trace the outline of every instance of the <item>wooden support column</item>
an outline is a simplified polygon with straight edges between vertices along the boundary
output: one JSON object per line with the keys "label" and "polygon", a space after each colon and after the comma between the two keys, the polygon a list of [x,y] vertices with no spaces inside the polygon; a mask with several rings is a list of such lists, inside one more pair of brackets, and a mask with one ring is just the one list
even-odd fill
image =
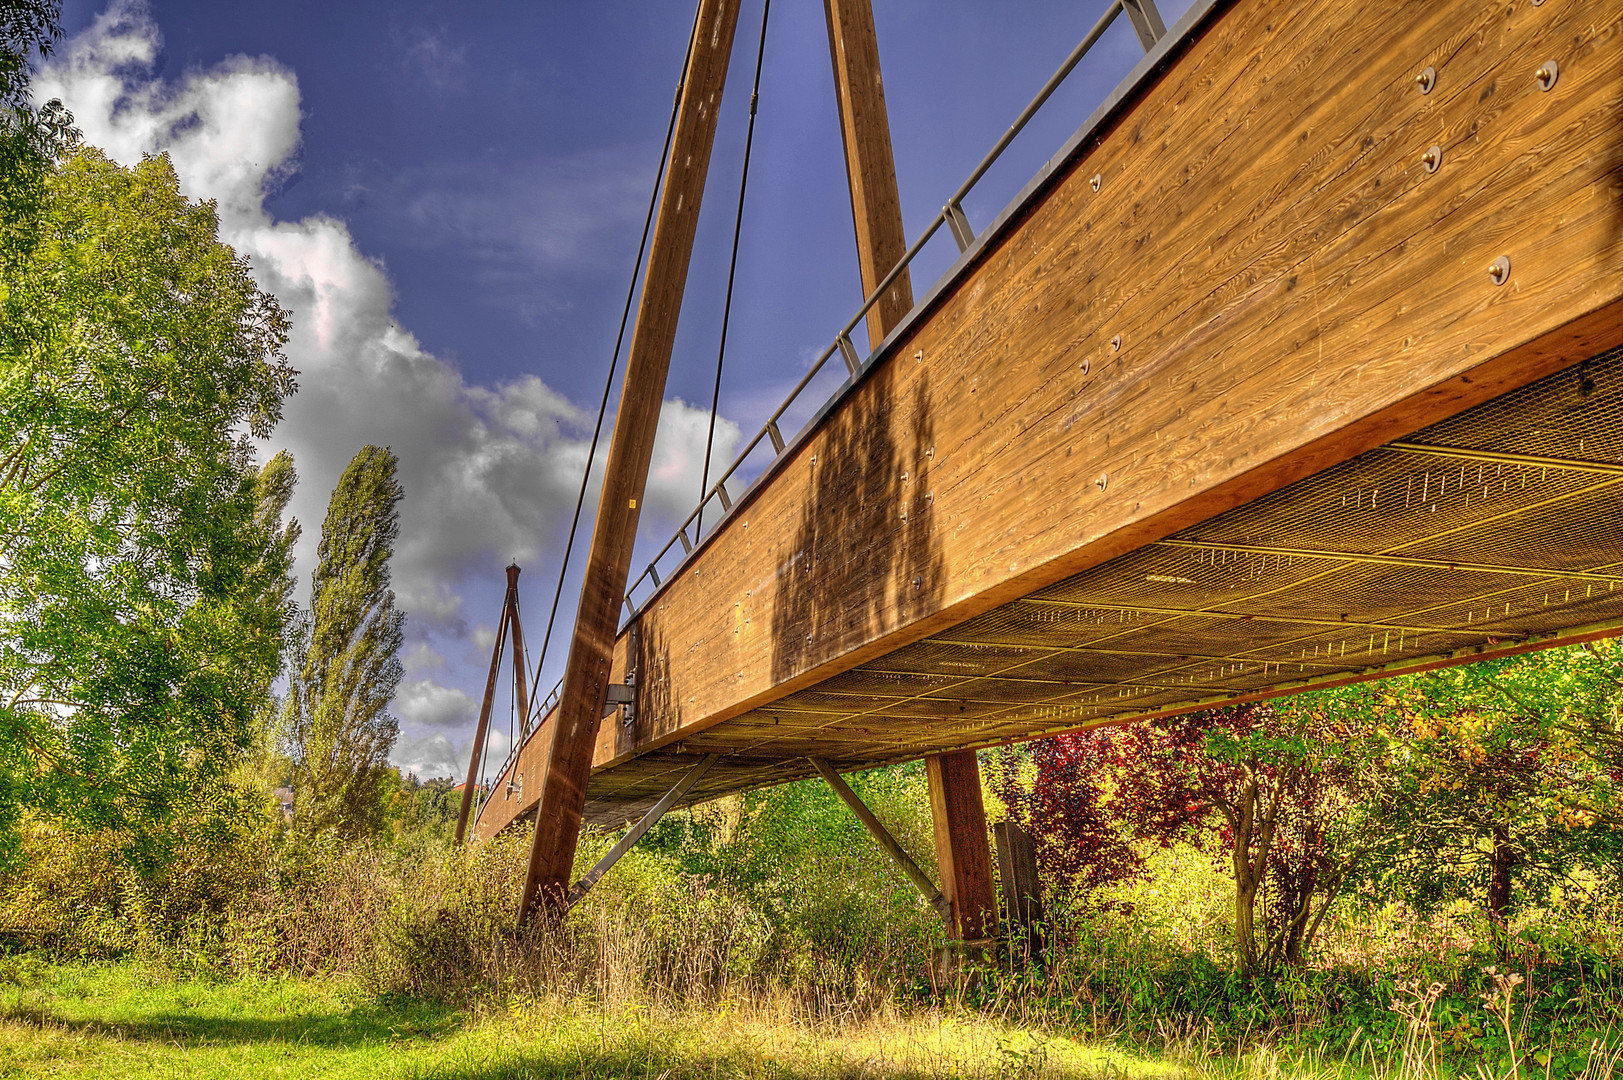
{"label": "wooden support column", "polygon": [[1034,840],[1017,822],[1003,821],[993,827],[1006,916],[1012,939],[1012,958],[1017,969],[1031,963],[1041,967],[1044,961],[1043,911]]}
{"label": "wooden support column", "polygon": [[963,751],[925,757],[942,888],[951,909],[950,935],[961,941],[982,941],[996,936],[998,925],[985,813],[981,793],[978,762],[974,751]]}
{"label": "wooden support column", "polygon": [[463,842],[479,777],[478,773],[485,745],[510,617],[516,613],[518,566],[512,565],[506,568],[507,585],[493,649],[490,667],[474,738],[454,840],[457,845]]}
{"label": "wooden support column", "polygon": [[540,901],[553,911],[563,910],[578,838],[595,741],[605,699],[611,660],[651,455],[741,0],[701,0],[688,60],[618,411],[606,462],[602,490],[555,721],[536,736],[546,741],[541,762],[535,836],[521,900],[520,921],[527,919]]}
{"label": "wooden support column", "polygon": [[[902,220],[872,11],[870,0],[824,0],[843,144],[852,204],[863,295],[868,296],[905,254],[907,246]],[[877,346],[913,305],[910,276],[905,270],[867,315],[870,347]]]}
{"label": "wooden support column", "polygon": [[[864,296],[869,295],[900,260],[907,248],[894,166],[872,10],[870,0],[824,0]],[[997,922],[987,830],[976,759],[972,750],[926,758],[942,888],[952,907],[948,933],[959,939],[974,940],[996,935]],[[876,346],[913,306],[910,279],[905,271],[867,315],[870,341]]]}

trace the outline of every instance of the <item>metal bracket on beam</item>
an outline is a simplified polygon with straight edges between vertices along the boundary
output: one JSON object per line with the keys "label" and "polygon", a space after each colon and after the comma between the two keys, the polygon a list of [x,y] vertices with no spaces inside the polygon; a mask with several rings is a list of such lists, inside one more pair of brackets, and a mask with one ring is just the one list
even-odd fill
{"label": "metal bracket on beam", "polygon": [[775,420],[769,420],[766,426],[768,435],[774,448],[775,454],[781,454],[785,448],[786,443]]}
{"label": "metal bracket on beam", "polygon": [[687,535],[685,527],[680,530],[678,535],[684,549],[684,554],[691,554],[693,550],[693,545]]}
{"label": "metal bracket on beam", "polygon": [[716,491],[718,497],[723,505],[724,511],[730,510],[732,506],[732,502],[730,497],[723,482],[717,486]]}
{"label": "metal bracket on beam", "polygon": [[959,250],[961,254],[967,250],[975,240],[975,235],[965,213],[959,204],[952,202],[944,207],[943,214]]}
{"label": "metal bracket on beam", "polygon": [[624,720],[629,723],[635,718],[635,687],[634,674],[627,674],[627,684],[609,684],[606,691],[604,710],[605,717],[616,708],[623,707],[625,711]]}
{"label": "metal bracket on beam", "polygon": [[575,905],[605,873],[678,801],[705,775],[718,758],[718,754],[712,753],[707,755],[691,768],[672,789],[657,801],[614,847],[599,860],[569,891],[566,902],[569,907]]}
{"label": "metal bracket on beam", "polygon": [[637,608],[633,599],[629,593],[624,596],[624,603],[630,616],[635,617],[637,613]]}
{"label": "metal bracket on beam", "polygon": [[1144,49],[1147,53],[1166,32],[1166,27],[1153,0],[1121,0],[1122,9],[1127,15]]}
{"label": "metal bracket on beam", "polygon": [[860,367],[860,362],[855,348],[848,335],[842,334],[836,341],[849,374],[855,375]]}
{"label": "metal bracket on beam", "polygon": [[889,855],[925,899],[951,927],[950,905],[941,891],[929,877],[905,851],[883,825],[825,759],[808,758],[813,767],[863,823],[879,846]]}

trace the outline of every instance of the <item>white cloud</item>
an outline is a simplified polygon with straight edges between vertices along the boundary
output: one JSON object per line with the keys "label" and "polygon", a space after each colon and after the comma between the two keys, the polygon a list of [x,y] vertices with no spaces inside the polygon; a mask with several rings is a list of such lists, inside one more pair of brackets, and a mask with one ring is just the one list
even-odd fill
{"label": "white cloud", "polygon": [[[414,773],[421,779],[449,776],[459,781],[464,781],[472,745],[471,731],[465,739],[457,740],[442,731],[430,731],[419,735],[402,734],[391,756],[391,763],[403,774]],[[487,737],[483,761],[483,774],[487,780],[492,780],[505,762],[512,745],[505,729],[492,728]]]}
{"label": "white cloud", "polygon": [[[255,278],[293,314],[287,351],[301,383],[266,451],[285,446],[294,454],[301,479],[291,511],[305,524],[298,571],[307,582],[327,498],[344,467],[363,444],[388,445],[398,454],[405,493],[393,582],[413,635],[475,642],[475,654],[490,647],[464,616],[463,591],[474,579],[485,585],[511,557],[529,566],[558,544],[573,507],[590,437],[590,415],[532,375],[489,386],[468,384],[455,366],[424,350],[415,336],[396,321],[393,289],[384,264],[360,251],[342,220],[323,214],[279,222],[265,208],[266,191],[295,168],[301,137],[300,91],[295,73],[271,58],[238,56],[170,81],[153,76],[162,36],[144,6],[117,0],[87,30],[66,43],[33,82],[35,95],[63,99],[88,141],[126,164],[156,152],[170,155],[186,196],[217,201],[222,238],[249,259]],[[446,665],[427,645],[410,655],[414,675],[434,667],[437,679],[407,683],[396,705],[405,726],[394,760],[421,775],[461,775],[445,729],[472,723],[471,698],[450,684],[482,685],[483,671],[461,660]],[[665,402],[646,499],[654,518],[685,515],[697,498],[706,413],[679,401]],[[557,262],[582,252],[598,218],[619,214],[615,199],[579,202],[558,218],[535,221],[519,241]],[[717,430],[717,461],[728,458],[740,435],[737,425],[722,419]],[[451,225],[480,239],[476,225],[454,220]],[[507,751],[492,745],[494,762]]]}
{"label": "white cloud", "polygon": [[412,674],[435,670],[443,670],[446,666],[446,659],[423,640],[409,646],[401,658],[407,673]]}
{"label": "white cloud", "polygon": [[[660,417],[651,461],[646,502],[651,511],[680,519],[685,517],[697,504],[703,475],[705,438],[710,418],[709,411],[677,400],[666,402]],[[736,423],[718,415],[708,477],[712,484],[732,458],[732,449],[738,445],[741,431]],[[738,485],[730,485],[728,489],[736,492]]]}
{"label": "white cloud", "polygon": [[[186,195],[218,202],[222,237],[250,260],[256,279],[294,314],[288,353],[301,383],[273,440],[293,451],[302,480],[292,510],[306,525],[299,558],[306,581],[328,494],[350,457],[365,443],[390,446],[397,453],[406,494],[393,580],[402,605],[416,618],[463,637],[462,586],[469,574],[487,574],[510,558],[533,563],[572,509],[590,433],[587,414],[532,375],[490,387],[469,385],[454,366],[427,352],[395,319],[393,291],[384,265],[360,252],[342,221],[320,214],[297,221],[275,221],[263,206],[267,186],[292,167],[300,140],[300,96],[295,74],[270,58],[235,57],[172,82],[150,75],[162,44],[158,28],[142,6],[119,1],[64,47],[34,82],[36,95],[63,98],[89,142],[126,164],[150,153],[168,152]],[[662,416],[647,500],[650,506],[685,515],[696,499],[706,412],[672,400]],[[719,458],[737,443],[739,427],[724,419],[718,426]]]}
{"label": "white cloud", "polygon": [[418,738],[401,738],[397,744],[393,756],[393,763],[403,775],[414,773],[421,779],[451,777],[460,781],[466,768],[458,763],[458,755],[450,740],[443,733],[435,733]]}
{"label": "white cloud", "polygon": [[460,689],[444,686],[429,678],[403,682],[399,687],[393,705],[393,710],[402,721],[417,727],[459,727],[476,719],[477,705],[472,697]]}

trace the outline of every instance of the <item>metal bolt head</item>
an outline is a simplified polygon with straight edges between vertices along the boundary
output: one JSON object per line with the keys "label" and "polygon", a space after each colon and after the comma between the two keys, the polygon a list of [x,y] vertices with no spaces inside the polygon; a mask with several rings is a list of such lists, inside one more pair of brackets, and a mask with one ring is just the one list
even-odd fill
{"label": "metal bolt head", "polygon": [[1098,192],[1101,188],[1102,182],[1102,174],[1096,174],[1091,178],[1090,183],[1091,187],[1094,192]]}
{"label": "metal bolt head", "polygon": [[1429,94],[1436,85],[1437,77],[1436,68],[1428,66],[1416,76],[1416,82],[1422,94]]}
{"label": "metal bolt head", "polygon": [[1085,375],[1089,373],[1091,364],[1091,360],[1085,357],[1080,366],[1081,373]]}
{"label": "metal bolt head", "polygon": [[1489,266],[1488,273],[1493,283],[1497,286],[1503,285],[1509,278],[1511,264],[1508,256],[1500,256]]}
{"label": "metal bolt head", "polygon": [[1106,490],[1109,482],[1109,477],[1108,473],[1101,473],[1094,483],[1102,491]]}
{"label": "metal bolt head", "polygon": [[1546,62],[1538,70],[1535,77],[1541,90],[1547,92],[1553,88],[1559,77],[1559,67],[1557,61],[1552,59]]}
{"label": "metal bolt head", "polygon": [[1422,156],[1421,161],[1426,173],[1433,173],[1439,168],[1442,158],[1442,150],[1440,146],[1433,145]]}
{"label": "metal bolt head", "polygon": [[1111,339],[1111,344],[1113,351],[1119,351],[1122,347],[1122,337],[1118,334]]}

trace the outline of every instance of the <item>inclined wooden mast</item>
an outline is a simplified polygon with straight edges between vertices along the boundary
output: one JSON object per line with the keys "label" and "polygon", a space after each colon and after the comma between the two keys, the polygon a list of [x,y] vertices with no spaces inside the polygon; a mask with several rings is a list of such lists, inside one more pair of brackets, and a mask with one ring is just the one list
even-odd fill
{"label": "inclined wooden mast", "polygon": [[519,622],[517,584],[520,569],[516,564],[506,567],[507,585],[493,649],[491,661],[474,740],[455,833],[455,844],[463,843],[479,775],[506,638],[511,626],[514,642],[514,669],[518,695],[520,716],[528,716],[521,627]]}
{"label": "inclined wooden mast", "polygon": [[551,727],[537,735],[545,740],[534,841],[521,900],[520,919],[526,919],[539,904],[560,911],[565,903],[581,823],[594,746],[606,694],[612,654],[688,268],[741,0],[701,0],[690,50],[624,381],[605,467],[603,485],[557,711]]}
{"label": "inclined wooden mast", "polygon": [[[907,245],[901,213],[873,16],[870,0],[824,0],[863,292],[868,296],[905,255]],[[986,824],[976,754],[970,749],[925,758],[942,891],[950,906],[949,936],[961,940],[983,940],[996,935],[997,919]],[[909,274],[904,270],[868,313],[869,346],[876,347],[913,306]]]}

